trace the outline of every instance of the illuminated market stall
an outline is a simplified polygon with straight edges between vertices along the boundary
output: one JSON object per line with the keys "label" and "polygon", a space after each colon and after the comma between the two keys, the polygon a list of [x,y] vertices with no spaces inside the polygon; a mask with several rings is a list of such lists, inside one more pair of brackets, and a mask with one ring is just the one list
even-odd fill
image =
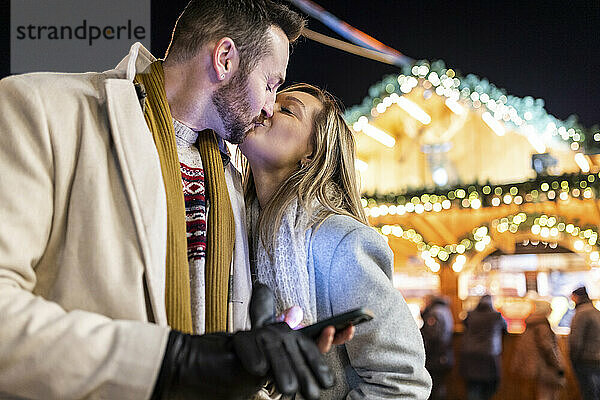
{"label": "illuminated market stall", "polygon": [[416,317],[424,294],[435,293],[450,297],[457,322],[485,292],[493,295],[495,305],[508,321],[510,332],[522,332],[534,298],[545,298],[553,303],[551,321],[557,332],[566,332],[573,307],[567,297],[576,286],[585,284],[596,305],[600,308],[600,277],[598,240],[600,177],[599,159],[595,154],[600,148],[600,132],[581,127],[574,118],[562,122],[545,112],[543,100],[510,96],[487,81],[472,75],[463,77],[440,61],[432,63],[421,61],[403,69],[401,74],[388,76],[371,87],[363,104],[347,109],[346,118],[356,134],[364,204],[371,223],[386,237],[395,255],[395,283],[403,293]]}
{"label": "illuminated market stall", "polygon": [[[596,306],[600,308],[600,250],[598,246],[598,225],[600,221],[600,127],[587,129],[578,124],[575,117],[559,120],[546,112],[543,100],[513,96],[474,75],[463,76],[441,62],[416,61],[340,20],[309,0],[291,1],[354,45],[311,31],[303,33],[307,38],[338,49],[398,67],[401,73],[387,76],[370,88],[364,101],[346,111],[346,119],[357,135],[357,167],[362,179],[363,205],[371,223],[387,240],[395,256],[394,284],[402,293],[418,323],[426,294],[442,295],[450,300],[455,322],[453,346],[456,363],[449,373],[447,399],[463,399],[467,396],[463,378],[459,373],[463,337],[461,320],[477,303],[483,294],[491,294],[494,305],[507,321],[510,334],[503,337],[502,378],[494,400],[524,400],[536,397],[536,382],[511,369],[518,343],[535,300],[549,300],[552,310],[549,320],[558,337],[559,349],[565,359],[569,358],[566,336],[575,310],[569,295],[578,286],[585,285]],[[559,393],[560,400],[577,400],[579,391],[571,367],[567,362],[565,373],[567,384]]]}

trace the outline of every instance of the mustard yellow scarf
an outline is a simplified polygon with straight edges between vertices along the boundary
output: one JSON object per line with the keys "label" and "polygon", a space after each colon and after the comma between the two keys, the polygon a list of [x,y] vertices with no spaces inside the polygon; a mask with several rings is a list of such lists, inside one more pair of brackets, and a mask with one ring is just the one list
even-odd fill
{"label": "mustard yellow scarf", "polygon": [[[161,61],[155,61],[146,73],[137,75],[135,80],[143,85],[147,93],[145,112],[145,118],[154,140],[159,156],[167,200],[167,241],[165,302],[168,323],[172,328],[185,332],[192,332],[192,326],[189,271],[187,251],[185,209],[180,166],[178,158],[171,112],[167,100],[164,85],[164,73]],[[225,179],[223,163],[214,132],[204,131],[199,134],[197,145],[203,162],[206,189],[210,200],[210,210],[208,220],[207,245],[205,265],[205,304],[206,308],[205,321],[206,332],[225,331],[227,327],[227,311],[229,275],[235,237],[235,227],[232,208]]]}

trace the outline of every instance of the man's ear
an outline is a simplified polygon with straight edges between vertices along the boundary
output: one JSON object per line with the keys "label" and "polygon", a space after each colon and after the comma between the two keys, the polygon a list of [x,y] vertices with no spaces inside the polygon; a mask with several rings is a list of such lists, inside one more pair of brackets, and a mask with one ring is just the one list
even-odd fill
{"label": "man's ear", "polygon": [[222,81],[232,77],[236,72],[239,67],[239,52],[234,42],[231,38],[225,37],[218,41],[214,48],[212,60],[214,69],[216,74],[217,81]]}

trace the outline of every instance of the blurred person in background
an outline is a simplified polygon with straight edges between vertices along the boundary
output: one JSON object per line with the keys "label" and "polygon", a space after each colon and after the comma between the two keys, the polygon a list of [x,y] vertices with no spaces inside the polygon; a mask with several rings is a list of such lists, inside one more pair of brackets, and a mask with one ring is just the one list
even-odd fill
{"label": "blurred person in background", "polygon": [[454,321],[451,310],[446,299],[433,295],[426,295],[425,300],[424,307],[421,313],[423,324],[421,331],[424,343],[426,356],[426,368],[429,372],[433,381],[432,391],[430,397],[431,400],[437,400],[446,399],[447,393],[447,386],[446,379],[454,364],[454,356],[452,342],[454,327]]}
{"label": "blurred person in background", "polygon": [[564,374],[565,364],[558,346],[557,339],[547,319],[552,310],[550,305],[547,301],[539,300],[534,303],[534,311],[526,320],[526,330],[518,339],[515,350],[515,354],[511,364],[511,370],[523,378],[535,380],[536,386],[536,400],[555,400],[559,398],[560,390],[566,383]]}
{"label": "blurred person in background", "polygon": [[575,302],[576,308],[575,314],[571,323],[571,329],[569,337],[569,353],[571,362],[580,387],[581,392],[584,400],[596,400],[600,399],[600,311],[594,307],[588,295],[586,288],[582,286],[576,289],[572,292],[571,299]]}
{"label": "blurred person in background", "polygon": [[491,398],[497,390],[500,379],[501,369],[502,337],[508,328],[501,314],[493,308],[491,295],[483,295],[474,311],[470,311],[464,321],[465,330],[462,342],[460,366],[460,372],[466,381],[468,400],[486,400]]}

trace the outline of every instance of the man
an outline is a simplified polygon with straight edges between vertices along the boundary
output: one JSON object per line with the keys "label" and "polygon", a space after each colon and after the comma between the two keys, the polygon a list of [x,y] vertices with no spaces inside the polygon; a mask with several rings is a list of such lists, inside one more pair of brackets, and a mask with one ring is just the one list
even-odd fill
{"label": "man", "polygon": [[[164,66],[137,43],[116,69],[102,73],[74,74],[33,74],[10,77],[0,81],[0,313],[0,397],[59,399],[98,398],[161,398],[176,395],[197,399],[247,398],[269,378],[286,395],[299,391],[307,398],[318,398],[319,388],[331,385],[330,375],[314,344],[283,325],[262,326],[272,317],[264,295],[253,313],[254,330],[231,334],[210,333],[246,329],[251,285],[247,266],[243,208],[230,165],[224,165],[223,139],[238,143],[246,130],[272,113],[275,92],[285,78],[289,42],[298,37],[304,23],[296,13],[269,0],[194,0],[189,3],[178,21]],[[196,153],[175,137],[174,131],[197,134]],[[321,337],[320,348],[327,349],[333,337],[331,330]]]}
{"label": "man", "polygon": [[507,324],[500,312],[496,311],[493,306],[492,296],[486,294],[481,297],[475,309],[469,312],[463,322],[465,328],[463,337],[460,360],[460,372],[466,382],[467,394],[467,399],[491,399],[497,391],[501,377],[502,345],[502,337],[507,331]]}
{"label": "man", "polygon": [[454,329],[454,322],[451,311],[446,300],[441,297],[429,295],[425,297],[424,309],[421,314],[423,325],[421,329],[421,333],[424,341],[426,356],[426,368],[432,377],[433,385],[430,399],[434,400],[441,399],[446,399],[447,393],[446,378],[454,364],[454,358],[452,346],[452,341]]}
{"label": "man", "polygon": [[571,329],[569,337],[569,354],[575,373],[579,382],[579,386],[584,400],[600,399],[600,311],[594,307],[588,295],[586,288],[583,286],[573,290],[571,297],[576,306],[575,313],[571,323]]}

